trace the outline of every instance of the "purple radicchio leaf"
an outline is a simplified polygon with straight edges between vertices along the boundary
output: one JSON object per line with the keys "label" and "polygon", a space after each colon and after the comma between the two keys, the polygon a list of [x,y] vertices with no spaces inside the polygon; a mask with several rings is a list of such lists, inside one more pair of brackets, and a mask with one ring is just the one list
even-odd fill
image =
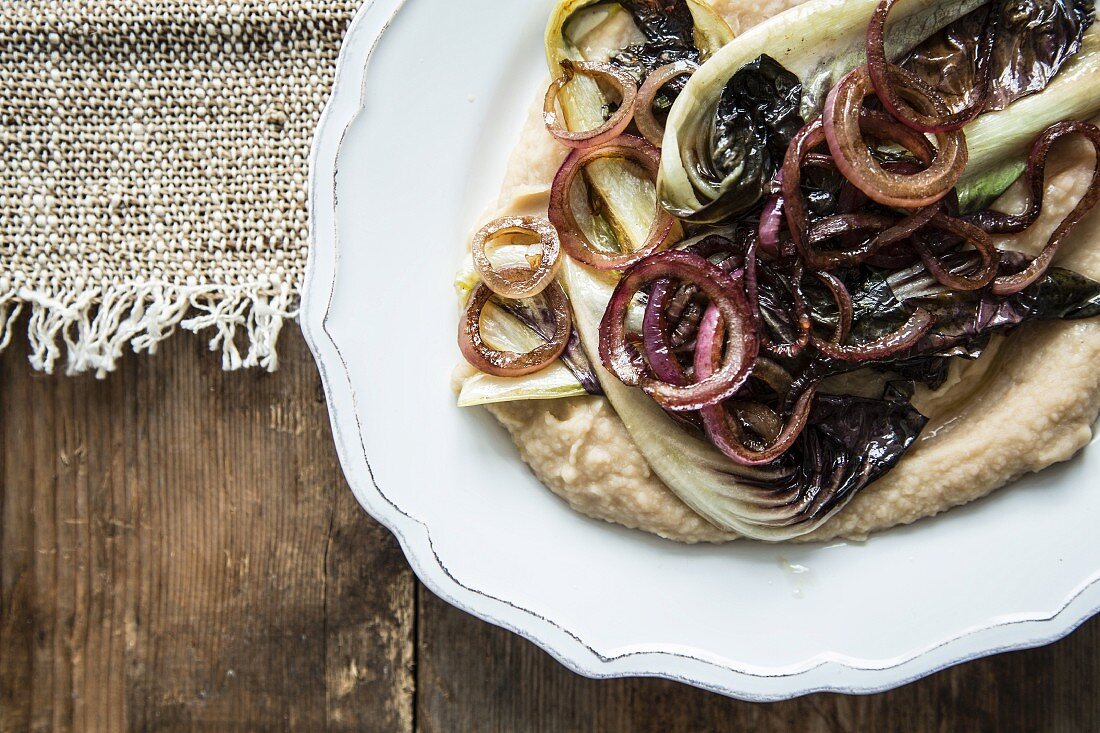
{"label": "purple radicchio leaf", "polygon": [[[702,57],[694,42],[694,22],[686,0],[617,0],[619,4],[632,15],[636,25],[646,39],[643,43],[630,45],[611,55],[610,62],[631,74],[640,86],[650,72],[662,66],[683,60],[699,62]],[[667,112],[686,83],[686,78],[680,77],[670,81],[654,99],[654,109]]]}
{"label": "purple radicchio leaf", "polygon": [[747,477],[744,482],[794,496],[793,501],[804,502],[806,506],[800,517],[809,520],[826,515],[895,466],[910,448],[927,422],[926,418],[904,401],[821,394],[816,398],[807,426],[794,445],[764,481]]}
{"label": "purple radicchio leaf", "polygon": [[955,294],[943,294],[906,301],[906,305],[925,308],[936,318],[932,330],[913,348],[917,353],[941,352],[966,346],[979,338],[995,332],[1006,331],[1030,320],[1069,320],[1093,317],[1100,314],[1100,284],[1074,272],[1060,268],[1051,268],[1040,280],[1017,294],[1001,298],[985,291],[965,298]]}
{"label": "purple radicchio leaf", "polygon": [[[540,298],[514,300],[500,300],[497,305],[518,319],[547,342],[554,336],[554,315]],[[603,391],[581,343],[575,326],[571,332],[567,346],[560,358],[581,384],[585,391],[593,395],[602,395]]]}
{"label": "purple radicchio leaf", "polygon": [[992,92],[985,109],[989,111],[1002,109],[1021,97],[1042,91],[1063,66],[1080,48],[1083,35],[1093,21],[1093,0],[997,0],[980,7],[939,31],[910,52],[903,65],[941,92],[954,110],[962,109],[972,101],[976,83],[978,45],[989,14],[996,13],[997,35],[992,56]]}
{"label": "purple radicchio leaf", "polygon": [[709,176],[721,187],[720,197],[703,208],[719,210],[734,217],[746,212],[760,201],[781,165],[791,140],[804,123],[800,113],[802,86],[798,78],[770,56],[762,55],[738,70],[727,83],[718,102],[713,133]]}
{"label": "purple radicchio leaf", "polygon": [[[918,307],[928,310],[935,318],[932,328],[913,348],[890,359],[872,364],[848,364],[825,360],[815,366],[815,375],[822,376],[837,374],[861,366],[869,366],[894,373],[903,378],[935,388],[944,383],[949,358],[978,359],[993,333],[1008,331],[1028,321],[1078,319],[1100,315],[1100,284],[1075,272],[1055,267],[1031,286],[1013,296],[1001,297],[986,291],[971,293],[952,292],[941,286],[920,263],[903,271],[888,272],[872,268],[862,268],[848,277],[853,306],[852,341],[859,342],[872,340],[899,328]],[[816,321],[829,328],[835,323],[836,311],[827,293],[812,285],[804,290]],[[977,255],[957,252],[941,257],[943,264],[957,274],[965,272],[977,263]],[[1026,263],[1026,257],[1006,251],[1002,255],[1001,272],[1019,271]]]}

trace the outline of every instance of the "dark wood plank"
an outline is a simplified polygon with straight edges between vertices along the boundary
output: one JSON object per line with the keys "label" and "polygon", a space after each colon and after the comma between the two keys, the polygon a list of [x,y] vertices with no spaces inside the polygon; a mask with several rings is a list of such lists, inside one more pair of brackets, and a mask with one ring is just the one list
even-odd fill
{"label": "dark wood plank", "polygon": [[659,732],[750,731],[757,733],[835,733],[956,731],[1008,733],[1014,731],[1069,733],[1100,730],[1100,698],[1094,693],[1100,680],[1100,618],[1093,620],[1063,641],[1046,648],[1008,654],[956,667],[889,693],[864,698],[820,694],[788,702],[768,704],[744,703],[665,681],[647,679],[594,681],[574,675],[529,642],[459,612],[420,588],[418,628],[418,728],[426,733],[492,731],[511,733],[543,731]]}
{"label": "dark wood plank", "polygon": [[412,729],[413,580],[392,536],[358,509],[338,470],[316,371],[299,333],[290,327],[281,340],[282,368],[277,374],[224,373],[199,339],[181,334],[152,357],[127,357],[120,371],[103,380],[38,376],[26,365],[24,345],[14,343],[0,361],[0,731],[347,730],[407,731]]}

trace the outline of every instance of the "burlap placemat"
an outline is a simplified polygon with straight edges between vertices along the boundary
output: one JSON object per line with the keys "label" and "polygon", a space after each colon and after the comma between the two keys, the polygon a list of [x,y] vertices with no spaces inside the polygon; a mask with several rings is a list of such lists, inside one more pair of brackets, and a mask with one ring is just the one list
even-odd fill
{"label": "burlap placemat", "polygon": [[359,0],[66,0],[6,0],[0,10],[0,349],[11,340],[19,314],[26,311],[33,366],[50,372],[63,357],[68,373],[110,371],[126,347],[150,351],[177,328],[208,332],[225,368],[276,367],[276,340],[284,320],[294,316],[307,253],[307,166],[312,133],[330,88],[340,41]]}

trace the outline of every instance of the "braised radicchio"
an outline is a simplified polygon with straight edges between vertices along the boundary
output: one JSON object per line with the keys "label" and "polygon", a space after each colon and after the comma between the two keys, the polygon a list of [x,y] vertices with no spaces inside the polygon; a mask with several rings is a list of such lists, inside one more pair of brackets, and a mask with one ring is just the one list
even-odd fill
{"label": "braised radicchio", "polygon": [[781,165],[790,141],[805,122],[799,112],[802,88],[799,78],[769,56],[763,55],[738,70],[727,83],[718,104],[712,136],[711,176],[720,189],[720,196],[713,205],[732,217],[745,213],[759,202]]}
{"label": "braised radicchio", "polygon": [[[1069,270],[1052,267],[1043,277],[1021,292],[1007,297],[997,296],[986,290],[969,293],[948,292],[920,265],[905,270],[892,272],[865,267],[852,276],[850,290],[853,307],[853,339],[867,342],[895,330],[919,307],[934,315],[934,325],[913,347],[890,361],[872,363],[875,368],[895,373],[906,379],[936,388],[944,382],[949,357],[976,359],[981,355],[992,334],[1007,331],[1029,321],[1083,319],[1100,315],[1100,283]],[[805,290],[815,319],[826,326],[835,322],[836,313],[826,293],[812,285]],[[977,258],[964,252],[946,256],[945,262],[953,272],[962,272],[974,266]],[[816,366],[815,373],[821,376],[848,371],[853,365],[828,363]],[[1001,267],[1008,272],[1023,265],[1022,258],[1014,253],[1004,253]]]}
{"label": "braised radicchio", "polygon": [[915,48],[902,64],[941,92],[953,109],[961,109],[969,105],[976,90],[978,44],[990,14],[995,14],[997,36],[992,57],[992,89],[985,110],[999,110],[1021,97],[1041,91],[1080,47],[1083,35],[1093,22],[1093,4],[1091,0],[997,0],[981,7],[947,26]]}
{"label": "braised radicchio", "polygon": [[[513,300],[500,299],[497,305],[518,319],[544,340],[549,341],[553,336],[555,325],[554,314],[539,298]],[[560,358],[565,365],[589,394],[602,395],[603,391],[580,341],[577,331],[574,326],[566,347]]]}
{"label": "braised radicchio", "polygon": [[768,482],[767,487],[780,492],[798,492],[799,500],[808,503],[807,516],[823,516],[894,467],[912,445],[928,420],[904,400],[862,398],[847,395],[822,394],[817,397],[806,428],[783,460],[782,476]]}
{"label": "braised radicchio", "polygon": [[[694,40],[694,21],[685,0],[617,0],[619,4],[631,14],[638,28],[646,39],[643,43],[629,45],[611,56],[610,62],[629,72],[640,85],[651,71],[665,65],[684,60],[699,62],[701,57]],[[686,83],[686,78],[678,77],[671,80],[654,99],[654,108],[658,110],[668,110]]]}

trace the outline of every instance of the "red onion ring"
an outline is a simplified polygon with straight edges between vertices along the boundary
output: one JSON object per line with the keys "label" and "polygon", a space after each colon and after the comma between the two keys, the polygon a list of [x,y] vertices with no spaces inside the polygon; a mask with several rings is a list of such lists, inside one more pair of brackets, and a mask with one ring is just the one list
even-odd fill
{"label": "red onion ring", "polygon": [[[487,224],[475,234],[471,246],[471,254],[474,266],[484,283],[496,294],[504,298],[517,299],[533,297],[541,292],[553,281],[561,267],[561,245],[556,231],[548,220],[531,216],[505,216]],[[542,246],[542,252],[537,265],[528,271],[518,268],[509,268],[513,274],[525,275],[521,280],[510,280],[494,269],[485,250],[488,243],[497,237],[511,234],[529,234],[538,237]]]}
{"label": "red onion ring", "polygon": [[[555,319],[555,329],[552,340],[526,353],[519,353],[495,349],[485,343],[481,336],[480,321],[484,306],[496,294],[484,283],[479,283],[470,296],[462,319],[459,324],[458,345],[465,359],[473,366],[483,372],[494,376],[515,377],[536,372],[546,367],[560,356],[568,344],[572,328],[572,319],[567,296],[558,283],[552,281],[539,296],[547,298]],[[514,279],[526,276],[522,268],[507,268],[501,274],[505,277]]]}
{"label": "red onion ring", "polygon": [[777,412],[761,403],[730,399],[725,405],[734,413],[740,421],[746,424],[762,438],[765,444],[769,444],[775,441],[780,435],[784,426],[784,422]]}
{"label": "red onion ring", "polygon": [[645,81],[639,89],[634,112],[634,120],[638,130],[646,140],[655,146],[660,147],[665,131],[664,125],[659,122],[653,114],[652,105],[657,95],[664,86],[674,79],[680,76],[693,74],[698,67],[694,62],[685,59],[659,67],[648,74]]}
{"label": "red onion ring", "polygon": [[777,437],[761,450],[755,450],[745,445],[740,430],[729,418],[724,405],[717,405],[705,408],[701,411],[705,431],[711,442],[731,460],[740,465],[753,466],[772,462],[789,450],[806,426],[816,392],[816,388],[811,388],[802,394],[796,402],[790,416],[781,429]]}
{"label": "red onion ring", "polygon": [[834,359],[853,362],[877,360],[912,347],[933,325],[933,317],[929,312],[918,308],[906,323],[896,331],[868,343],[856,345],[847,345],[837,344],[814,337],[813,344],[822,354]]}
{"label": "red onion ring", "polygon": [[797,325],[798,333],[792,342],[784,343],[777,343],[773,342],[763,327],[759,329],[761,336],[761,346],[766,352],[774,357],[792,359],[797,357],[810,343],[812,331],[812,322],[801,287],[801,282],[804,275],[804,264],[800,261],[796,261],[790,276],[790,289],[793,307],[792,319]]}
{"label": "red onion ring", "polygon": [[793,383],[794,379],[787,370],[776,362],[761,356],[757,360],[753,368],[752,377],[767,384],[777,394],[781,401],[785,401]]}
{"label": "red onion ring", "polygon": [[838,317],[832,340],[836,344],[842,344],[847,338],[850,332],[853,320],[853,305],[850,293],[844,283],[836,276],[827,272],[816,272],[812,274],[825,285],[832,295],[837,305],[838,311]]}
{"label": "red onion ring", "polygon": [[981,257],[981,264],[978,270],[969,275],[956,275],[944,266],[919,235],[912,237],[913,246],[928,271],[942,285],[956,291],[972,291],[988,286],[997,274],[1000,259],[991,237],[983,230],[960,219],[937,213],[929,223],[933,228],[944,231],[965,240],[975,248]]}
{"label": "red onion ring", "polygon": [[568,254],[578,261],[597,269],[606,270],[623,269],[635,264],[668,243],[678,221],[658,203],[654,220],[645,243],[637,250],[625,253],[613,253],[595,248],[581,232],[569,201],[569,194],[577,175],[592,161],[605,158],[625,158],[637,164],[655,181],[659,167],[659,151],[643,139],[628,135],[624,135],[600,146],[574,150],[567,157],[555,176],[551,190],[549,208],[549,218],[558,231],[562,245]]}
{"label": "red onion ring", "polygon": [[784,173],[782,169],[777,173],[772,185],[777,192],[766,198],[759,220],[758,237],[761,250],[774,260],[780,256],[780,232],[783,220],[785,199],[781,192]]}
{"label": "red onion ring", "polygon": [[1019,292],[1039,279],[1050,266],[1063,241],[1100,200],[1100,129],[1088,122],[1064,121],[1052,125],[1036,138],[1029,153],[1028,166],[1024,174],[1024,184],[1029,192],[1028,203],[1023,213],[1016,215],[987,216],[982,229],[995,232],[1019,232],[1031,226],[1037,219],[1042,208],[1045,184],[1045,172],[1046,158],[1050,148],[1057,139],[1071,134],[1080,134],[1091,144],[1097,156],[1090,185],[1083,196],[1050,236],[1043,250],[1019,273],[997,277],[993,282],[992,293],[999,295],[1008,295]]}
{"label": "red onion ring", "polygon": [[[633,116],[638,90],[636,82],[627,72],[608,63],[591,61],[579,62],[566,59],[561,61],[562,75],[552,81],[545,95],[543,109],[543,120],[551,135],[561,143],[572,148],[581,149],[604,144],[621,135],[627,128]],[[576,73],[596,79],[601,78],[611,83],[621,95],[620,106],[605,123],[594,129],[583,131],[571,131],[560,123],[556,106],[557,96],[565,85],[573,79]]]}
{"label": "red onion ring", "polygon": [[[761,450],[755,450],[745,445],[740,427],[730,419],[724,403],[715,404],[704,407],[700,412],[707,436],[719,450],[735,463],[748,466],[770,463],[789,450],[806,425],[816,390],[811,387],[800,396],[795,404],[790,417],[779,432],[778,436]],[[711,307],[700,323],[700,334],[694,362],[695,378],[704,380],[712,376],[719,354],[717,333],[720,329],[721,316],[717,308]]]}
{"label": "red onion ring", "polygon": [[650,292],[643,318],[642,335],[643,352],[650,367],[658,379],[676,385],[687,385],[690,381],[686,373],[673,351],[668,335],[668,327],[666,309],[672,289],[672,280],[665,278],[655,282]]}
{"label": "red onion ring", "polygon": [[[826,140],[842,175],[879,204],[904,208],[916,208],[933,203],[944,197],[956,184],[967,162],[967,149],[964,135],[960,131],[937,133],[938,152],[925,169],[908,175],[888,171],[872,156],[863,137],[861,125],[863,100],[874,90],[866,66],[855,68],[835,85],[827,97],[823,114],[823,126]],[[902,92],[915,106],[943,115],[948,113],[946,104],[936,93],[925,94],[914,86],[901,87]]]}
{"label": "red onion ring", "polygon": [[[803,258],[810,267],[816,270],[829,270],[863,263],[882,247],[904,240],[932,220],[938,208],[938,203],[922,208],[899,220],[886,215],[872,213],[838,214],[825,217],[814,223],[804,235],[802,252]],[[817,247],[820,243],[860,231],[876,232],[873,237],[867,238],[855,248],[843,250],[828,250]]]}
{"label": "red onion ring", "polygon": [[868,26],[866,48],[868,72],[876,94],[889,114],[913,130],[925,133],[941,133],[958,131],[984,111],[992,90],[992,57],[997,35],[998,13],[994,8],[989,12],[979,45],[977,58],[978,78],[975,86],[976,92],[970,105],[958,112],[939,113],[935,117],[922,113],[899,97],[891,82],[901,78],[909,87],[918,89],[927,96],[938,95],[931,87],[907,70],[888,61],[885,50],[884,33],[886,19],[896,0],[882,0],[875,11]]}
{"label": "red onion ring", "polygon": [[[811,151],[826,140],[822,117],[808,123],[794,136],[787,150],[782,168],[776,180],[782,192],[781,202],[792,241],[808,266],[814,269],[827,269],[859,263],[874,255],[875,251],[901,239],[904,230],[915,229],[930,218],[933,210],[921,211],[906,218],[877,241],[864,242],[864,246],[853,251],[836,251],[822,252],[812,247],[807,240],[808,211],[801,192],[802,165],[825,165],[819,159],[824,157]],[[908,149],[926,165],[934,160],[936,151],[927,138],[901,125],[880,112],[864,109],[860,115],[860,127],[871,135],[897,141]],[[897,163],[884,166],[893,173],[913,173],[912,165]],[[856,209],[859,202],[855,193],[849,193],[846,199],[846,208]],[[885,230],[889,228],[884,219],[875,223]],[[861,196],[863,192],[848,183],[849,187]],[[850,223],[858,220],[838,220]]]}
{"label": "red onion ring", "polygon": [[[783,165],[776,179],[782,194],[781,204],[793,242],[798,250],[805,256],[805,245],[804,236],[808,219],[808,210],[801,191],[801,168],[804,160],[811,150],[824,142],[823,122],[820,116],[808,123],[794,135],[787,149]],[[761,234],[762,240],[765,234],[762,230]]]}
{"label": "red onion ring", "polygon": [[[600,326],[600,357],[606,368],[628,386],[639,386],[665,409],[676,411],[696,410],[720,402],[734,394],[749,377],[758,349],[758,342],[740,285],[720,268],[697,254],[673,250],[654,254],[627,271],[615,288]],[[635,361],[627,337],[625,322],[628,307],[635,294],[645,285],[666,278],[674,278],[697,286],[721,316],[724,324],[724,354],[721,365],[707,378],[682,386],[651,377]]]}

